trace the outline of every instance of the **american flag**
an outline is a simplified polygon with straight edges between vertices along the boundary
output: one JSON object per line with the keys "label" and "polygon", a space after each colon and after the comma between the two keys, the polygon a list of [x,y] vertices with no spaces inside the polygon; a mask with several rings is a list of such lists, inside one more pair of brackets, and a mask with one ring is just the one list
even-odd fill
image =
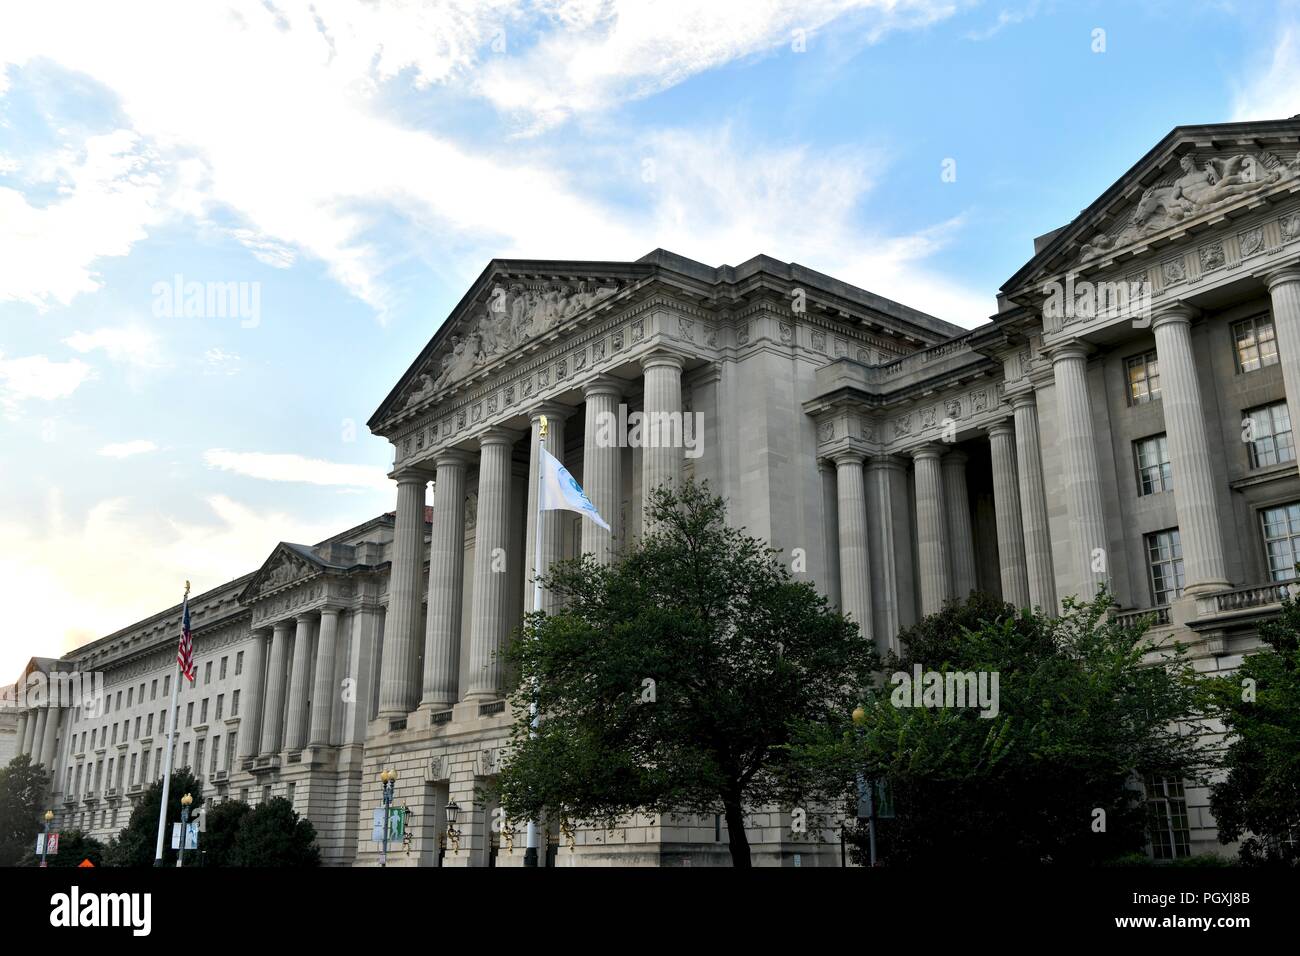
{"label": "american flag", "polygon": [[183,602],[182,619],[182,631],[177,656],[177,661],[185,677],[193,685],[195,680],[194,662],[190,615],[188,605],[188,597],[186,596]]}

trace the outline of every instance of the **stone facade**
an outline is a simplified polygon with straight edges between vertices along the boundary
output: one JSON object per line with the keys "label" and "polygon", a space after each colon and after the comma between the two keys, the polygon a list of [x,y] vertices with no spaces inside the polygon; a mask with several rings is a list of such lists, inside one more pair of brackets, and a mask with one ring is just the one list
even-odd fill
{"label": "stone facade", "polygon": [[[661,482],[703,478],[728,500],[732,519],[780,549],[883,649],[904,626],[975,588],[1056,613],[1064,599],[1108,584],[1127,615],[1154,615],[1156,636],[1190,642],[1198,670],[1230,672],[1256,643],[1257,622],[1276,611],[1300,541],[1300,485],[1289,425],[1300,410],[1300,120],[1176,128],[1071,224],[1035,241],[1035,255],[1001,288],[992,320],[968,331],[803,267],[764,257],[714,269],[658,249],[634,263],[493,260],[368,423],[394,446],[395,511],[313,546],[280,543],[258,571],[192,600],[199,682],[181,693],[177,765],[194,765],[218,799],[287,796],[316,824],[328,864],[376,865],[380,849],[369,837],[381,769],[398,770],[395,802],[410,809],[407,843],[391,850],[390,865],[519,865],[524,841],[477,792],[501,767],[510,722],[500,653],[531,598],[533,563],[589,551],[606,561],[643,530],[647,493]],[[60,820],[105,835],[122,826],[144,781],[158,777],[179,607],[30,669],[106,673],[106,710],[31,708],[17,718],[22,747],[52,764]],[[543,820],[550,865],[705,865],[727,861],[725,824],[716,818],[638,817],[608,832]],[[758,865],[840,865],[835,833],[794,833],[782,808],[754,808],[746,823]],[[568,512],[552,512],[538,542],[533,508],[541,416],[548,416],[547,450],[563,460],[613,527],[608,533]],[[1169,840],[1171,855],[1219,849],[1203,788],[1169,798],[1189,819]],[[669,442],[633,438],[636,418],[676,428]],[[445,808],[453,800],[462,812],[449,835]]]}

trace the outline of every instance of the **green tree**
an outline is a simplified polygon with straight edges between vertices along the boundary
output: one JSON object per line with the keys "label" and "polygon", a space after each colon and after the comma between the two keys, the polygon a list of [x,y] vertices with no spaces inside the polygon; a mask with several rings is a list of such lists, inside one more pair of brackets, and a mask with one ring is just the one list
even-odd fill
{"label": "green tree", "polygon": [[[154,866],[155,860],[157,830],[162,796],[162,780],[159,779],[143,792],[135,805],[127,825],[109,845],[106,852],[106,860],[110,866],[129,867]],[[172,825],[181,821],[181,798],[188,793],[194,798],[190,810],[193,820],[203,803],[202,782],[188,767],[172,772],[169,790],[167,823],[164,835],[163,866],[175,866],[177,852],[171,849]]]}
{"label": "green tree", "polygon": [[240,867],[314,867],[320,865],[320,852],[316,842],[316,831],[309,820],[297,814],[288,799],[277,797],[260,804],[245,815],[237,830],[230,856],[230,865]]}
{"label": "green tree", "polygon": [[[53,855],[47,855],[47,866],[51,868],[75,868],[88,858],[95,867],[102,867],[105,863],[107,849],[104,843],[90,836],[80,829],[60,831],[58,853]],[[40,857],[29,849],[28,853],[21,865],[28,866],[39,866]]]}
{"label": "green tree", "polygon": [[[866,697],[857,725],[845,714],[834,732],[820,732],[821,746],[809,748],[851,794],[858,773],[887,782],[896,816],[878,821],[878,851],[882,861],[913,866],[959,861],[968,864],[1101,863],[1144,848],[1146,804],[1139,781],[1148,773],[1185,777],[1193,775],[1204,758],[1193,735],[1180,732],[1180,725],[1196,712],[1195,677],[1181,647],[1158,648],[1144,636],[1148,625],[1122,626],[1107,613],[1113,603],[1104,590],[1090,604],[1069,603],[1060,618],[1019,611],[985,594],[952,604],[900,633],[901,650],[885,660],[883,679]],[[923,672],[984,674],[988,690],[997,674],[997,715],[983,717],[978,707],[918,706],[897,674],[915,678],[917,664]],[[866,826],[851,832],[861,854]]]}
{"label": "green tree", "polygon": [[[774,549],[726,524],[724,502],[690,482],[678,490],[656,489],[648,511],[653,529],[610,566],[600,566],[589,556],[553,565],[544,582],[563,602],[558,614],[530,614],[509,655],[518,672],[510,758],[495,787],[502,806],[513,820],[547,816],[606,823],[635,812],[724,813],[733,866],[750,866],[750,850],[743,823],[744,807],[771,803],[812,808],[824,797],[819,778],[795,759],[788,747],[802,723],[823,723],[852,706],[854,688],[864,685],[878,659],[853,623],[832,609],[809,583],[796,583]],[[535,691],[543,719],[535,737],[530,737],[528,711]]]}
{"label": "green tree", "polygon": [[1206,681],[1209,713],[1221,720],[1229,740],[1223,759],[1226,776],[1211,786],[1211,806],[1223,844],[1241,839],[1240,858],[1246,864],[1300,865],[1300,606],[1286,598],[1279,616],[1260,625],[1259,635],[1268,647],[1246,656],[1236,674]]}
{"label": "green tree", "polygon": [[201,837],[200,848],[204,867],[228,867],[233,865],[233,852],[238,832],[252,811],[248,803],[236,800],[227,800],[209,807],[206,817],[206,828]]}
{"label": "green tree", "polygon": [[34,848],[36,836],[43,826],[42,816],[47,808],[43,804],[50,785],[50,776],[42,765],[32,763],[28,755],[20,755],[13,758],[8,765],[0,769],[0,866],[15,866]]}

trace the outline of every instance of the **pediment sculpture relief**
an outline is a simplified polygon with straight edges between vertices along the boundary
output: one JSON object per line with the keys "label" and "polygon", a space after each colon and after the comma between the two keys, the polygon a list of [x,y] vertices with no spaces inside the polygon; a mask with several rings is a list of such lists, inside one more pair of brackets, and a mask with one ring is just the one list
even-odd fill
{"label": "pediment sculpture relief", "polygon": [[1231,202],[1242,195],[1263,190],[1284,181],[1300,178],[1300,154],[1288,165],[1268,150],[1259,152],[1202,158],[1191,152],[1181,157],[1179,173],[1149,187],[1143,192],[1126,224],[1116,234],[1097,233],[1081,247],[1081,261],[1085,261],[1131,244],[1184,220],[1196,217]]}
{"label": "pediment sculpture relief", "polygon": [[305,562],[283,554],[280,560],[268,570],[261,583],[260,591],[265,591],[273,589],[292,582],[307,575],[310,570]]}
{"label": "pediment sculpture relief", "polygon": [[416,404],[460,380],[498,356],[550,331],[567,319],[577,315],[617,292],[617,285],[583,281],[574,283],[548,284],[516,283],[494,289],[485,302],[469,315],[462,330],[451,338],[451,345],[436,361],[436,375],[432,365],[418,376],[416,388],[407,395],[404,407]]}

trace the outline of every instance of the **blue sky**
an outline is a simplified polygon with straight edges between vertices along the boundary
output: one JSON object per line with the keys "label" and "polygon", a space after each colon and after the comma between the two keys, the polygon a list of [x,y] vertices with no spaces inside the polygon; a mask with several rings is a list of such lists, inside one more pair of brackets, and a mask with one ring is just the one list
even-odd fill
{"label": "blue sky", "polygon": [[[1300,7],[1290,2],[962,2],[958,0],[719,0],[656,4],[576,0],[399,3],[45,3],[0,7],[0,572],[7,627],[0,635],[0,679],[33,654],[57,654],[175,602],[186,577],[201,591],[258,566],[277,540],[312,542],[391,508],[387,444],[365,432],[364,422],[490,257],[633,259],[660,245],[712,264],[737,263],[759,253],[800,262],[968,326],[993,312],[995,289],[1030,255],[1033,237],[1067,222],[1173,126],[1300,113]],[[166,315],[176,276],[183,283],[231,284],[251,297],[238,315]]]}

